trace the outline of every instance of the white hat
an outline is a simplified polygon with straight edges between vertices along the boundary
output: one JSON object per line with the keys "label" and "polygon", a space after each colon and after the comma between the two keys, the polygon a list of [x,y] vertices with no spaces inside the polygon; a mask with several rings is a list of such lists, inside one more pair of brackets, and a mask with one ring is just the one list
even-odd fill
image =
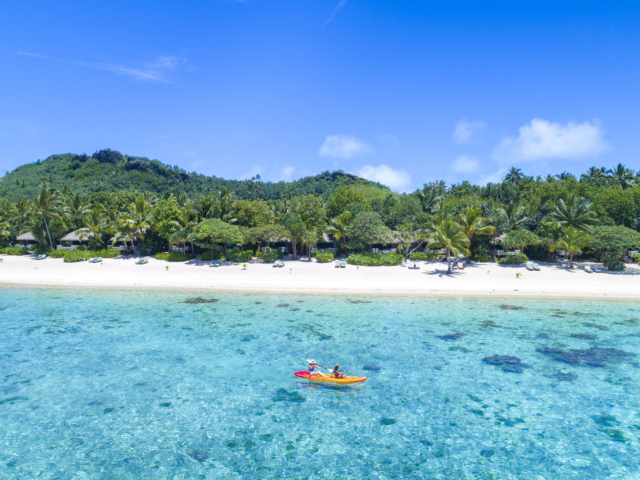
{"label": "white hat", "polygon": [[306,360],[306,361],[311,364],[312,363],[316,363],[315,360],[309,359]]}

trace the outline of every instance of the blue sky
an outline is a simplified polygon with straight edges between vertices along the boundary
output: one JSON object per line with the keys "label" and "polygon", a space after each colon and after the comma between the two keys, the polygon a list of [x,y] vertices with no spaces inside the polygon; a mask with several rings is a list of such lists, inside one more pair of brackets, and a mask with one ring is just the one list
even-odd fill
{"label": "blue sky", "polygon": [[199,173],[242,179],[259,172],[265,180],[289,180],[333,169],[356,173],[405,192],[440,178],[452,184],[466,179],[478,184],[497,180],[512,164],[533,175],[568,171],[578,175],[592,165],[609,167],[619,162],[640,169],[637,141],[640,125],[640,2],[506,2],[463,2],[356,0],[268,0],[189,2],[149,1],[5,1],[0,4],[0,172],[58,153],[83,153],[110,147],[131,155],[146,156]]}

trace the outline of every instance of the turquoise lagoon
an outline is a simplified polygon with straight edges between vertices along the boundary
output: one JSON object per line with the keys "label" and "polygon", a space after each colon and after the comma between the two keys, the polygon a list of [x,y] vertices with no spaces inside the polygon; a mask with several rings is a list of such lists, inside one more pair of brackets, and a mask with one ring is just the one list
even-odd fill
{"label": "turquoise lagoon", "polygon": [[[640,303],[522,299],[346,297],[141,291],[1,288],[0,299],[0,478],[23,479],[359,479],[459,479],[533,479],[638,478],[640,445],[640,367],[640,309]],[[305,368],[306,357],[328,366],[336,363],[370,379],[362,386],[342,388],[310,385],[292,374]],[[493,354],[519,357],[494,366],[482,360]],[[219,300],[212,303],[183,303],[195,297]],[[365,364],[380,367],[378,371],[363,371]],[[520,309],[500,308],[505,302]]]}

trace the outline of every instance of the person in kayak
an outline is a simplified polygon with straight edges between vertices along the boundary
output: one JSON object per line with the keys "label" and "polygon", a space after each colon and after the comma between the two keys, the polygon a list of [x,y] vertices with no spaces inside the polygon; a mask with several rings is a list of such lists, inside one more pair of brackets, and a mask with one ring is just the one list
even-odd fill
{"label": "person in kayak", "polygon": [[348,378],[343,374],[347,371],[339,372],[339,366],[337,363],[332,373],[335,379],[344,379]]}
{"label": "person in kayak", "polygon": [[313,360],[307,360],[308,364],[309,362],[308,373],[310,378],[315,375],[321,376],[325,376],[325,375],[318,371],[314,371],[317,369],[321,369],[326,368],[319,365]]}

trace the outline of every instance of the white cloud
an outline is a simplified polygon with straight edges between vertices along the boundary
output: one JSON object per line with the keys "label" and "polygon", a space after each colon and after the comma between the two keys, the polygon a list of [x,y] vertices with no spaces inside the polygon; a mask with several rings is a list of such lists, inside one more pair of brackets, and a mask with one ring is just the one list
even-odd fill
{"label": "white cloud", "polygon": [[295,168],[286,164],[284,167],[279,170],[270,173],[269,177],[271,181],[277,182],[282,181],[291,181],[293,177],[293,173],[295,172]]}
{"label": "white cloud", "polygon": [[264,170],[261,166],[257,165],[253,165],[249,171],[240,175],[238,178],[241,180],[250,179],[256,176],[257,175],[262,175],[264,171]]}
{"label": "white cloud", "polygon": [[372,147],[366,142],[353,136],[336,134],[327,136],[324,141],[319,150],[319,155],[324,157],[343,158],[351,158],[372,153],[373,151]]}
{"label": "white cloud", "polygon": [[26,56],[86,67],[107,71],[131,77],[140,81],[146,81],[166,83],[173,83],[166,79],[166,74],[180,66],[188,70],[193,70],[193,67],[187,63],[185,59],[179,57],[169,56],[161,56],[150,62],[140,67],[136,67],[125,65],[105,63],[88,63],[61,59],[39,54],[27,52],[17,51],[16,54]]}
{"label": "white cloud", "polygon": [[603,138],[603,132],[598,121],[578,123],[569,121],[566,125],[538,118],[534,118],[531,122],[520,127],[518,137],[505,137],[496,148],[493,155],[495,159],[505,162],[516,161],[533,161],[543,159],[558,158],[569,159],[589,157],[594,157],[607,150],[609,146]]}
{"label": "white cloud", "polygon": [[469,173],[478,170],[479,166],[479,162],[477,158],[465,155],[461,155],[455,159],[451,166],[451,171],[458,173]]}
{"label": "white cloud", "polygon": [[370,165],[366,165],[356,172],[357,175],[361,177],[390,187],[395,190],[402,190],[409,186],[411,182],[411,176],[403,170],[397,170],[392,168],[387,165],[382,164],[377,167]]}
{"label": "white cloud", "polygon": [[472,140],[473,136],[479,133],[485,129],[486,123],[478,120],[474,121],[470,121],[466,119],[461,119],[456,123],[454,131],[452,135],[454,140],[459,143],[467,143]]}
{"label": "white cloud", "polygon": [[348,0],[340,0],[340,1],[334,9],[334,10],[331,16],[326,20],[322,26],[322,28],[323,28],[332,21],[333,21],[335,17],[346,4]]}
{"label": "white cloud", "polygon": [[489,183],[501,183],[507,171],[508,170],[503,168],[497,171],[483,176],[478,182],[479,185],[483,186]]}

